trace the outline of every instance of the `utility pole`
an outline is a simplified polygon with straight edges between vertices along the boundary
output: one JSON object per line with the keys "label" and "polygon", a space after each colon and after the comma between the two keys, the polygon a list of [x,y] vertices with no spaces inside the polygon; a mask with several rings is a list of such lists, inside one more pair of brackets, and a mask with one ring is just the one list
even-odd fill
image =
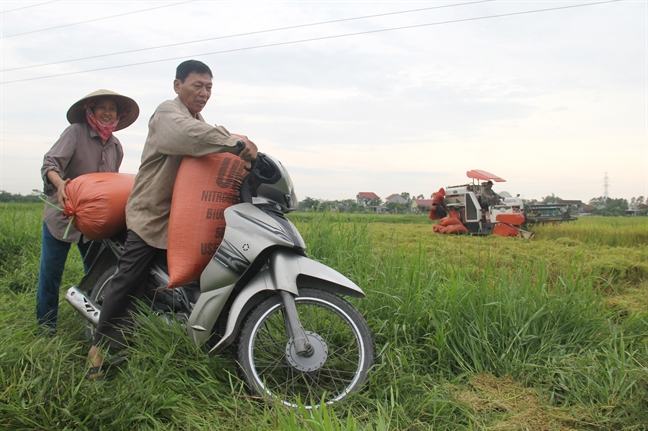
{"label": "utility pole", "polygon": [[604,199],[604,203],[606,203],[608,199],[609,195],[609,181],[608,174],[609,173],[605,172],[604,177],[604,193],[603,197]]}

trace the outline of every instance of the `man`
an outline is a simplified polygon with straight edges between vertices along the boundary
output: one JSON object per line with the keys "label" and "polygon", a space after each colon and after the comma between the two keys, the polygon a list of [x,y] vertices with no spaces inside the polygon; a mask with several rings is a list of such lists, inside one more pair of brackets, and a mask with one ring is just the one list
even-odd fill
{"label": "man", "polygon": [[500,195],[496,193],[492,190],[493,182],[489,180],[482,183],[482,193],[483,199],[482,206],[483,208],[485,204],[485,210],[490,206],[499,204],[502,199]]}
{"label": "man", "polygon": [[119,328],[128,324],[128,316],[132,296],[139,294],[138,288],[146,275],[155,256],[167,249],[167,231],[173,187],[179,166],[184,155],[197,157],[216,152],[227,152],[238,153],[243,160],[250,162],[256,158],[257,146],[245,136],[230,134],[224,127],[208,125],[200,114],[210,97],[212,86],[212,73],[208,66],[196,60],[188,60],[177,66],[174,87],[177,99],[164,101],[155,111],[149,122],[149,130],[143,151],[140,168],[136,176],[133,190],[126,207],[127,236],[123,252],[118,265],[119,269],[105,295],[96,335],[88,356],[91,367],[87,375],[91,379],[101,377],[103,357],[98,348],[100,343],[107,343],[109,347],[119,349],[123,344],[123,336]]}
{"label": "man", "polygon": [[442,186],[439,190],[431,195],[432,201],[430,212],[428,217],[432,220],[440,219],[447,216],[448,212],[447,207],[445,203],[445,197],[446,193],[444,188]]}

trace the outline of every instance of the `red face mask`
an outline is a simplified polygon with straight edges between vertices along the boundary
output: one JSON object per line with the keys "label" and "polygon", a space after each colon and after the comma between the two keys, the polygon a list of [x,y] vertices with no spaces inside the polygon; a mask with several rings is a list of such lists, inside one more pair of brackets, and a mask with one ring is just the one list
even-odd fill
{"label": "red face mask", "polygon": [[113,122],[109,123],[104,123],[98,120],[90,107],[86,107],[86,119],[91,128],[98,133],[102,140],[106,141],[110,137],[117,126],[119,121],[119,116]]}

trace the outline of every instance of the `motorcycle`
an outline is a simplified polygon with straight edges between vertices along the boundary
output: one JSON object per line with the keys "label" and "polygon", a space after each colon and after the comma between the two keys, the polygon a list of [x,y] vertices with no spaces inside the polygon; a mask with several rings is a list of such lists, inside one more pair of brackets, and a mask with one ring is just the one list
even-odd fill
{"label": "motorcycle", "polygon": [[[236,346],[236,358],[245,380],[252,392],[266,398],[277,400],[289,407],[303,406],[308,409],[342,400],[364,383],[374,360],[374,347],[371,332],[363,316],[341,295],[363,297],[364,293],[356,284],[332,268],[307,257],[305,243],[295,226],[284,214],[296,208],[297,201],[290,176],[282,164],[271,156],[260,153],[241,187],[241,202],[226,209],[224,216],[226,224],[223,240],[197,282],[172,289],[167,289],[169,278],[164,261],[153,264],[146,282],[146,297],[153,311],[181,322],[191,340],[210,354],[222,352],[229,347]],[[117,263],[123,248],[124,235],[100,241],[89,270],[79,284],[68,289],[66,299],[87,321],[91,332],[98,323],[106,287],[117,272]]]}

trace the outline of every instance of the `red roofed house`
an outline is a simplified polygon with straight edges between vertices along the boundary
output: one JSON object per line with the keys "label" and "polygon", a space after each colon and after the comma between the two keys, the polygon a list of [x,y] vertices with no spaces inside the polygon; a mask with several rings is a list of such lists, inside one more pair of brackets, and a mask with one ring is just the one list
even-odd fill
{"label": "red roofed house", "polygon": [[372,192],[359,192],[356,197],[358,205],[365,206],[363,207],[372,206],[376,206],[380,205],[381,201],[379,196]]}

